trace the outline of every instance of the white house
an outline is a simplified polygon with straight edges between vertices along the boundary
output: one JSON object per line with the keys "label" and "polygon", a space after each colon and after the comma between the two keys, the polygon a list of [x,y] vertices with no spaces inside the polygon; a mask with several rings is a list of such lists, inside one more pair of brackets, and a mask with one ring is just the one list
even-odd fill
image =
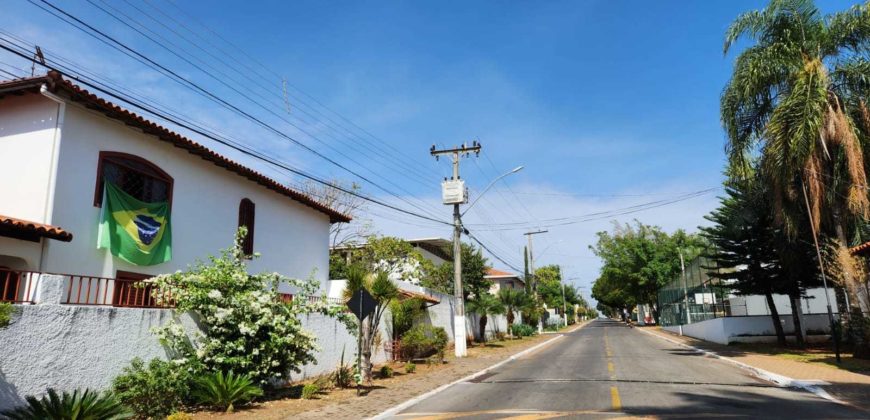
{"label": "white house", "polygon": [[[0,359],[0,409],[22,404],[24,395],[40,394],[50,387],[64,391],[79,388],[105,389],[134,356],[148,359],[167,355],[149,329],[170,320],[173,312],[161,307],[141,288],[130,287],[132,283],[154,275],[180,270],[229,246],[240,224],[250,229],[243,246],[247,252],[259,252],[263,257],[250,261],[251,272],[270,271],[297,278],[315,277],[324,287],[328,276],[330,223],[350,221],[348,217],[302,194],[170,130],[96,96],[53,73],[43,76],[0,82],[0,301],[12,301],[17,309],[11,325],[0,330],[3,355]],[[124,261],[96,246],[105,179],[143,202],[170,202],[172,259],[156,265],[139,266]],[[323,366],[303,368],[305,376],[334,367],[344,344],[356,340],[333,320],[313,315],[302,322],[319,337],[322,349],[316,356]],[[286,284],[283,293],[293,293]]]}
{"label": "white house", "polygon": [[519,275],[514,274],[496,269],[492,268],[488,268],[484,278],[490,280],[492,283],[490,290],[490,294],[498,295],[499,291],[503,289],[514,289],[525,290],[525,283]]}
{"label": "white house", "polygon": [[[274,271],[296,278],[314,277],[324,282],[328,273],[328,233],[330,222],[347,222],[349,218],[320,204],[315,200],[243,166],[157,124],[118,107],[51,73],[47,76],[0,82],[0,193],[0,226],[0,268],[112,278],[132,279],[179,270],[229,245],[239,224],[250,224],[250,249],[263,255],[250,263],[252,271]],[[172,260],[153,266],[134,266],[96,247],[103,182],[107,178],[135,197],[147,202],[170,200],[172,231]]]}

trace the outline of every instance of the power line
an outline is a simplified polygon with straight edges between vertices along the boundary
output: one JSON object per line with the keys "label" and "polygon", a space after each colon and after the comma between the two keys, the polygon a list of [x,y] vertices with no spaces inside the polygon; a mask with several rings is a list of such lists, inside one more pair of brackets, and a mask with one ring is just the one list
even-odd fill
{"label": "power line", "polygon": [[[222,98],[199,84],[188,79],[111,36],[58,7],[46,0],[38,0],[57,12],[79,24],[77,25],[36,3],[37,0],[27,0],[27,1],[78,29],[90,35],[104,43],[141,63],[158,71],[185,86],[226,108],[242,116],[274,134],[286,139],[335,166],[353,175],[375,187],[422,211],[435,215],[428,210],[421,207],[396,194],[370,179],[327,156],[267,123],[261,119]],[[226,84],[198,66],[179,56],[183,60],[222,83]],[[248,96],[229,86],[227,86],[249,100],[251,100]],[[124,24],[132,29],[136,30],[124,21],[119,19]],[[151,38],[137,30],[142,35],[159,44]],[[317,138],[307,133],[311,138]],[[97,33],[100,37],[92,34]],[[83,25],[87,30],[83,29]]]}
{"label": "power line", "polygon": [[[83,84],[94,90],[153,115],[212,140],[246,155],[276,166],[302,177],[338,190],[364,200],[398,212],[441,224],[450,225],[450,223],[406,210],[389,204],[376,199],[365,196],[356,192],[333,184],[297,169],[275,159],[269,157],[249,147],[243,145],[228,138],[215,135],[199,128],[193,123],[181,121],[154,109],[132,98],[117,93],[85,80],[78,79],[78,82]],[[26,59],[31,60],[26,55],[7,46],[0,44],[0,48]],[[45,64],[47,68],[56,71],[60,71],[56,68]]]}

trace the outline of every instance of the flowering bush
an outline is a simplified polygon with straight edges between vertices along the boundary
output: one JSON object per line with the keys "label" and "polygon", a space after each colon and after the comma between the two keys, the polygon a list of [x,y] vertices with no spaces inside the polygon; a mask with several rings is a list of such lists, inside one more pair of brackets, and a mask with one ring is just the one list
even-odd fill
{"label": "flowering bush", "polygon": [[209,263],[198,263],[188,271],[158,276],[152,280],[156,286],[155,297],[171,296],[178,313],[191,312],[198,316],[197,323],[202,333],[198,333],[191,339],[177,319],[154,330],[159,339],[173,354],[175,363],[185,366],[192,373],[232,371],[249,376],[261,385],[280,379],[291,371],[299,372],[300,366],[314,361],[313,352],[317,349],[315,336],[302,328],[299,315],[316,312],[338,317],[348,325],[353,320],[338,307],[332,307],[323,299],[295,299],[291,302],[283,302],[276,289],[281,282],[297,287],[299,294],[311,296],[318,294],[319,284],[314,280],[297,280],[284,277],[276,273],[248,275],[240,240],[245,232],[241,228],[234,247],[221,251],[221,257],[209,257]]}

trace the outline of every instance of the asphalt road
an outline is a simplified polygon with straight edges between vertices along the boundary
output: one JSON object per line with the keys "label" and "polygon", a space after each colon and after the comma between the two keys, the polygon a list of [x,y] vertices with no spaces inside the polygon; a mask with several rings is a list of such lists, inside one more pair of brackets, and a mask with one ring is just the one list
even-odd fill
{"label": "asphalt road", "polygon": [[716,418],[859,419],[868,418],[868,413],[822,399],[808,392],[779,387],[751,376],[747,371],[726,362],[703,356],[615,321],[599,319],[539,349],[471,381],[459,383],[414,405],[398,414],[396,418],[469,418],[480,419],[503,418],[525,419],[556,418]]}

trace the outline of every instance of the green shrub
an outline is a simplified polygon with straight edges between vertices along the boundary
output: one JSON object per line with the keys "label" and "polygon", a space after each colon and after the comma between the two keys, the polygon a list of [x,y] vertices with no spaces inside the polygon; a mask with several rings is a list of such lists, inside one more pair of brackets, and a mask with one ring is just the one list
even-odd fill
{"label": "green shrub", "polygon": [[228,412],[233,412],[235,403],[244,403],[263,395],[262,389],[254,384],[252,378],[247,375],[236,375],[231,371],[226,374],[220,371],[215,373],[202,375],[194,379],[193,384],[192,394],[197,401],[208,406],[218,408],[224,409]]}
{"label": "green shrub", "polygon": [[350,366],[345,364],[345,353],[343,348],[339,365],[336,369],[330,376],[330,378],[332,385],[338,388],[347,388],[353,386],[353,368]]}
{"label": "green shrub", "polygon": [[19,408],[1,413],[5,417],[14,420],[72,419],[89,419],[112,420],[131,418],[133,414],[111,393],[102,394],[87,389],[83,391],[76,390],[71,394],[65,391],[59,396],[55,390],[47,389],[47,395],[38,399],[33,396],[26,396],[27,405]]}
{"label": "green shrub", "polygon": [[118,399],[138,416],[145,418],[161,418],[182,408],[188,402],[185,398],[189,395],[191,378],[186,369],[180,368],[171,362],[153,358],[147,365],[139,358],[134,358],[129,367],[125,367],[121,374],[113,380],[113,390]]}
{"label": "green shrub", "polygon": [[403,356],[408,359],[427,357],[434,354],[438,355],[442,360],[449,338],[446,331],[441,327],[433,327],[429,325],[416,325],[407,332],[401,341],[401,345],[403,352]]}
{"label": "green shrub", "polygon": [[183,412],[175,412],[166,417],[166,420],[194,420],[193,416],[187,413]]}
{"label": "green shrub", "polygon": [[317,384],[311,383],[303,386],[301,397],[303,399],[312,399],[315,395],[319,393],[321,389]]}
{"label": "green shrub", "polygon": [[406,373],[410,374],[415,372],[416,368],[416,364],[415,364],[411,362],[407,362],[404,366],[405,373]]}
{"label": "green shrub", "polygon": [[15,310],[15,307],[11,303],[5,302],[0,302],[0,328],[4,328],[4,327],[8,326],[11,321],[11,317]]}
{"label": "green shrub", "polygon": [[524,324],[515,324],[511,326],[512,334],[516,336],[522,337],[531,336],[536,333],[536,328],[530,325]]}
{"label": "green shrub", "polygon": [[381,378],[389,378],[393,377],[393,370],[390,366],[386,365],[385,365],[383,366],[382,366],[379,372]]}

